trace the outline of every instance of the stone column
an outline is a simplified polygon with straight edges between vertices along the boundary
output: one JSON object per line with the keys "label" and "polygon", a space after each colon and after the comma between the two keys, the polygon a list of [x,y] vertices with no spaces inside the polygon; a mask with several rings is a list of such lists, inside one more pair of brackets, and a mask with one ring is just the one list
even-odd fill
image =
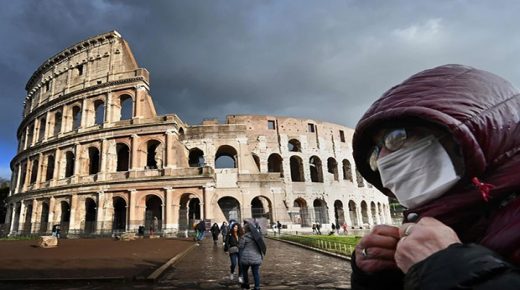
{"label": "stone column", "polygon": [[23,143],[22,141],[21,149],[19,151],[25,150],[27,148],[28,144],[28,127],[27,127],[22,134],[25,136],[22,139]]}
{"label": "stone column", "polygon": [[106,229],[105,224],[105,195],[104,191],[99,191],[98,193],[97,208],[96,218],[97,224],[96,228],[98,232],[98,233],[102,232]]}
{"label": "stone column", "polygon": [[81,171],[82,147],[83,146],[78,143],[76,143],[74,149],[75,160],[74,161],[74,170],[71,182],[76,183],[79,179],[80,174],[81,176]]}
{"label": "stone column", "polygon": [[32,201],[32,209],[30,221],[31,221],[31,233],[33,233],[37,232],[39,228],[36,224],[36,222],[38,218],[39,208],[37,200],[33,198]]}
{"label": "stone column", "polygon": [[136,220],[136,198],[137,190],[135,189],[129,189],[129,209],[128,213],[129,217],[128,228],[129,231],[134,231],[138,228],[139,224]]}
{"label": "stone column", "polygon": [[[63,106],[61,110],[61,115],[62,115],[60,131],[59,130],[58,137],[66,132],[68,132],[68,128],[72,128],[70,127],[68,127],[69,120],[71,119],[68,115],[70,108],[65,106]],[[67,86],[67,90],[69,89]]]}
{"label": "stone column", "polygon": [[46,114],[46,123],[44,135],[43,142],[46,142],[49,136],[52,136],[53,128],[54,127],[53,125],[51,129],[50,123],[51,113],[49,110]]}
{"label": "stone column", "polygon": [[53,178],[51,179],[50,186],[55,186],[57,182],[61,177],[62,176],[59,176],[60,171],[61,157],[61,150],[58,148],[56,148],[54,156],[54,165]]}
{"label": "stone column", "polygon": [[133,88],[135,88],[134,107],[134,114],[133,118],[143,118],[142,113],[141,103],[141,99],[144,99],[145,87],[142,85],[138,85]]}
{"label": "stone column", "polygon": [[38,156],[38,164],[36,180],[35,182],[36,188],[40,188],[40,183],[45,179],[44,174],[45,176],[44,171],[45,171],[44,162],[43,153],[39,153]]}
{"label": "stone column", "polygon": [[83,99],[81,111],[82,112],[81,115],[80,129],[83,129],[87,127],[87,119],[89,116],[88,108],[87,103],[87,98]]}
{"label": "stone column", "polygon": [[166,169],[175,168],[174,161],[175,163],[174,158],[175,152],[173,152],[173,144],[175,139],[176,141],[177,137],[177,131],[174,129],[170,129],[166,131],[165,153],[164,168]]}
{"label": "stone column", "polygon": [[25,203],[22,199],[21,201],[20,214],[18,219],[19,219],[18,227],[17,231],[20,232],[23,228],[26,218],[25,220],[26,212],[25,213],[26,208]]}
{"label": "stone column", "polygon": [[69,232],[73,233],[79,231],[80,227],[79,223],[78,225],[76,214],[78,209],[77,210],[78,204],[78,196],[75,194],[71,196],[70,209],[69,231]]}
{"label": "stone column", "polygon": [[13,228],[15,220],[16,208],[16,204],[11,204],[9,208],[11,209],[9,223],[9,234],[13,232],[14,229]]}
{"label": "stone column", "polygon": [[371,205],[369,202],[367,205],[367,212],[369,228],[374,225],[373,213],[372,212]]}
{"label": "stone column", "polygon": [[29,157],[26,161],[25,176],[24,181],[23,179],[22,191],[25,191],[27,188],[28,183],[29,185],[30,177],[30,171],[31,173],[30,166],[31,168],[30,163]]}
{"label": "stone column", "polygon": [[53,223],[54,225],[55,211],[55,204],[56,200],[55,200],[54,196],[51,196],[49,200],[49,209],[48,224],[50,224],[51,225],[47,227],[47,229],[52,228]]}
{"label": "stone column", "polygon": [[111,192],[105,192],[104,195],[104,215],[103,219],[105,224],[104,229],[110,231],[114,229],[114,222],[113,224],[114,218],[114,214],[113,197],[113,193]]}
{"label": "stone column", "polygon": [[235,157],[237,160],[237,174],[240,173],[249,173],[249,171],[245,165],[244,167],[244,156],[243,152],[248,152],[250,151],[246,148],[247,144],[247,138],[245,137],[239,137],[241,138],[237,138],[238,144],[237,156]]}
{"label": "stone column", "polygon": [[70,83],[71,75],[73,70],[73,66],[70,63],[71,61],[69,60],[69,65],[68,63],[69,68],[67,70],[67,78],[64,93],[66,94],[70,92]]}
{"label": "stone column", "polygon": [[15,183],[14,191],[13,191],[15,194],[20,192],[20,187],[21,167],[22,169],[21,163],[23,162],[19,162],[17,166],[16,185]]}
{"label": "stone column", "polygon": [[108,157],[109,159],[108,152],[108,146],[109,146],[108,142],[106,138],[103,138],[101,142],[100,159],[100,170],[97,175],[97,180],[102,181],[106,179],[106,176],[108,164]]}
{"label": "stone column", "polygon": [[106,110],[105,123],[112,123],[113,121],[113,94],[112,92],[108,92],[106,95]]}
{"label": "stone column", "polygon": [[[33,122],[32,129],[32,137],[29,143],[28,147],[32,147],[37,141],[37,139],[36,122]],[[29,131],[31,128],[31,126],[29,126]]]}
{"label": "stone column", "polygon": [[131,153],[130,160],[131,164],[129,172],[130,171],[136,171],[138,168],[138,163],[137,165],[138,157],[138,147],[139,137],[137,134],[133,134],[132,136],[131,134]]}
{"label": "stone column", "polygon": [[357,223],[359,228],[363,228],[363,221],[362,217],[361,204],[360,205],[356,207],[356,211]]}
{"label": "stone column", "polygon": [[382,215],[381,207],[378,202],[377,204],[376,202],[376,224],[381,224],[382,222],[381,217],[382,217],[381,213]]}
{"label": "stone column", "polygon": [[201,219],[203,219],[203,220],[207,218],[207,214],[209,211],[208,207],[209,203],[207,200],[207,193],[206,186],[204,186],[200,189],[202,189],[202,199],[199,206],[200,206]]}
{"label": "stone column", "polygon": [[163,221],[163,232],[165,231],[172,232],[174,227],[173,222],[174,213],[172,208],[172,204],[174,191],[171,187],[164,187],[164,202],[165,206],[164,207],[165,211],[164,216],[165,214],[165,218]]}

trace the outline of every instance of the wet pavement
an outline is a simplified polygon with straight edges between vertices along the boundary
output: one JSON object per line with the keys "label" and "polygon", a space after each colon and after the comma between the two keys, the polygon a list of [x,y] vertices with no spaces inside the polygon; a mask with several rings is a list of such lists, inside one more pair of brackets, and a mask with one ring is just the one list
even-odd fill
{"label": "wet pavement", "polygon": [[[206,289],[241,289],[238,280],[229,280],[229,256],[225,253],[221,242],[214,246],[211,239],[206,238],[200,245],[195,247],[170,267],[165,270],[155,282],[143,280],[105,280],[88,280],[36,281],[32,282],[29,280],[24,282],[0,283],[0,289],[55,290],[60,289],[74,290],[111,289],[115,290],[132,289],[181,289],[185,290]],[[261,286],[262,290],[307,289],[350,289],[350,279],[351,269],[348,261],[276,240],[266,239],[267,253],[260,268]],[[253,284],[253,276],[249,272],[249,281]]]}
{"label": "wet pavement", "polygon": [[[266,239],[267,253],[260,268],[261,284],[261,289],[350,289],[350,277],[351,269],[348,261],[275,240]],[[240,289],[240,286],[236,280],[230,280],[229,257],[224,251],[221,242],[214,246],[212,241],[206,238],[200,245],[194,249],[179,262],[164,272],[159,281],[154,285],[153,289]],[[253,281],[251,272],[249,274],[249,282]]]}

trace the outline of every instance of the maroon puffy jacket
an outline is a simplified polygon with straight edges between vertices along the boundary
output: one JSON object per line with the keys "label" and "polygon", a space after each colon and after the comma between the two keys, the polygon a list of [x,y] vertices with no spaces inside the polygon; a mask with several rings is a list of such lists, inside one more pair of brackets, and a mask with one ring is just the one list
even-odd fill
{"label": "maroon puffy jacket", "polygon": [[[452,135],[462,149],[465,165],[465,174],[456,185],[441,197],[417,208],[406,210],[405,219],[410,213],[437,218],[455,230],[463,242],[474,242],[496,251],[513,264],[520,265],[520,91],[502,78],[488,72],[461,65],[444,65],[415,74],[400,84],[390,89],[370,107],[358,123],[353,139],[354,158],[358,169],[367,181],[371,183],[388,196],[393,194],[383,187],[378,173],[371,170],[367,161],[370,150],[374,145],[371,138],[375,131],[388,125],[401,123],[412,124],[424,123],[439,127]],[[474,177],[485,183],[494,185],[487,201],[480,190],[471,183]]]}

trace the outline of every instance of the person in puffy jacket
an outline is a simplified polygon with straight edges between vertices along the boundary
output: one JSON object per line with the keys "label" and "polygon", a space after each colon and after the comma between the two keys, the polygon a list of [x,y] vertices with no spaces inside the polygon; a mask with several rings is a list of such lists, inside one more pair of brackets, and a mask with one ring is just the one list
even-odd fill
{"label": "person in puffy jacket", "polygon": [[361,239],[352,256],[351,289],[520,289],[520,91],[504,79],[489,72],[462,65],[445,65],[417,73],[385,93],[371,106],[358,123],[353,138],[353,154],[357,168],[364,178],[388,196],[396,198],[405,208],[403,226],[379,225]]}
{"label": "person in puffy jacket", "polygon": [[[254,225],[250,223],[244,223],[244,234],[241,240],[239,245],[240,251],[240,260],[241,268],[242,272],[243,282],[241,286],[242,289],[250,289],[248,273],[250,267],[252,272],[254,282],[254,289],[256,290],[260,289],[260,275],[259,270],[261,263],[262,265],[263,257],[262,252],[259,246],[255,241],[251,231],[257,231]],[[261,239],[260,235],[256,236]]]}

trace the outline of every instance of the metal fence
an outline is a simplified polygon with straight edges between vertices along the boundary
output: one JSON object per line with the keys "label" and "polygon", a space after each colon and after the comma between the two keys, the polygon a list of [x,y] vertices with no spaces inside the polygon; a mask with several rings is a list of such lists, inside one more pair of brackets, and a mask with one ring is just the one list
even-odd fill
{"label": "metal fence", "polygon": [[59,235],[63,238],[71,237],[76,238],[111,237],[124,233],[131,232],[141,236],[159,235],[157,236],[194,237],[194,230],[190,227],[184,226],[182,230],[177,227],[165,227],[159,219],[156,226],[153,222],[143,221],[131,221],[129,225],[114,224],[113,222],[80,222],[78,228],[70,228],[69,223],[20,223],[14,224],[11,231],[9,231],[9,224],[0,224],[0,238],[4,238],[9,236],[28,237],[35,237],[45,235],[52,235],[56,234],[56,228],[59,227]]}
{"label": "metal fence", "polygon": [[302,235],[291,235],[285,234],[281,236],[280,235],[279,239],[287,240],[296,243],[301,244],[306,246],[323,250],[347,256],[350,256],[354,250],[355,245],[352,244],[352,240],[348,241],[347,240],[343,241],[335,240],[333,241],[325,239],[321,239],[318,237],[310,237]]}

